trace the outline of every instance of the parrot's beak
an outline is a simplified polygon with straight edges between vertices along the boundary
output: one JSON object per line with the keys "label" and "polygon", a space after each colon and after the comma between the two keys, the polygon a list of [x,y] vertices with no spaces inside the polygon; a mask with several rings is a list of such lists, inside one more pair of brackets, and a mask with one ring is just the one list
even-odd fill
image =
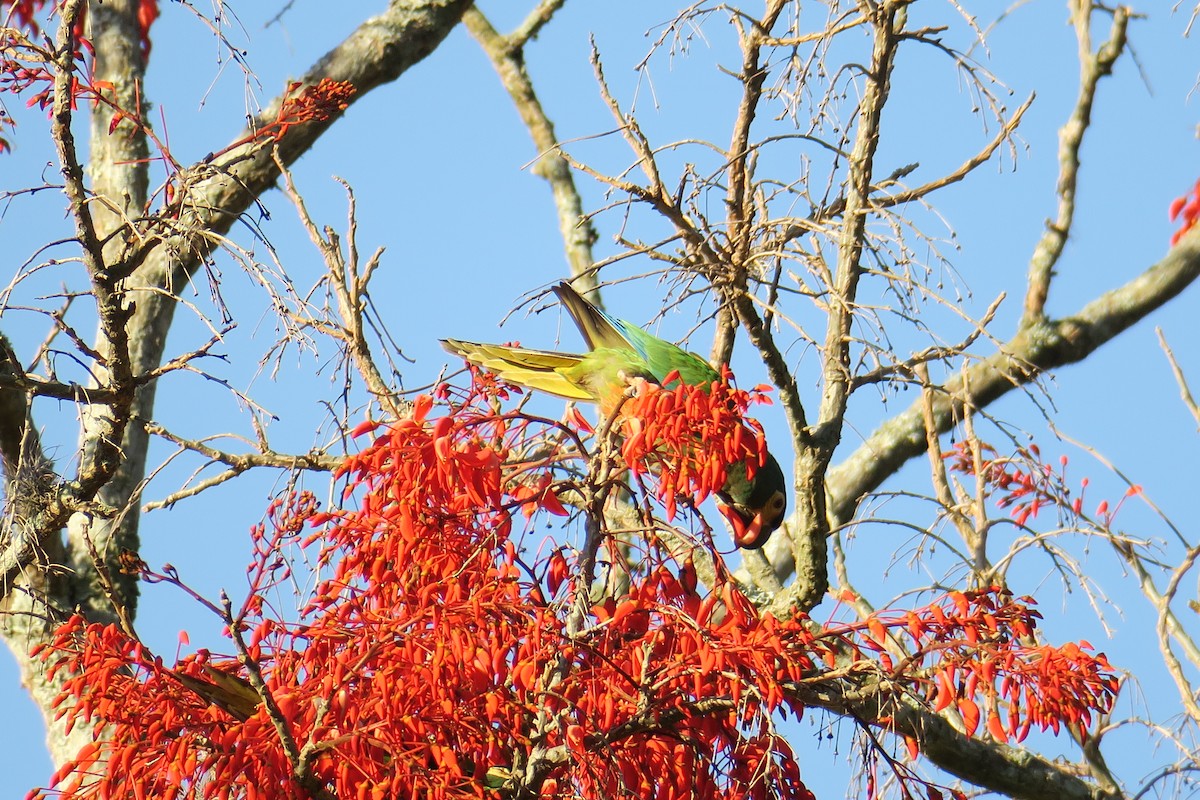
{"label": "parrot's beak", "polygon": [[730,504],[718,503],[718,509],[729,523],[732,529],[734,542],[741,549],[757,549],[763,546],[769,537],[772,529],[764,530],[765,521],[763,509],[752,514]]}

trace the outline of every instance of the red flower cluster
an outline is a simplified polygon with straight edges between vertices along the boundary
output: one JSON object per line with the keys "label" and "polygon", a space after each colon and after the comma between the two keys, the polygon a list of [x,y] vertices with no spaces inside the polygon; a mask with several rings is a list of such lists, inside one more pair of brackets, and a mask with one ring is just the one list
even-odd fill
{"label": "red flower cluster", "polygon": [[[942,454],[943,459],[948,460],[952,470],[973,476],[978,470],[990,488],[1001,492],[997,506],[1010,509],[1010,514],[1018,525],[1023,525],[1030,519],[1036,517],[1042,508],[1057,506],[1060,498],[1069,493],[1065,488],[1063,479],[1049,465],[1039,462],[1040,454],[1037,445],[1032,445],[1013,458],[999,458],[991,445],[980,443],[977,454],[971,442],[957,442],[953,449]],[[1061,462],[1064,469],[1067,463],[1065,455]]]}
{"label": "red flower cluster", "polygon": [[18,36],[12,30],[2,33],[0,41],[9,52],[21,54],[26,59],[22,60],[11,57],[0,59],[0,93],[19,95],[37,87],[41,87],[36,94],[27,99],[27,106],[31,107],[37,105],[44,110],[52,104],[53,74],[46,65],[50,59],[50,54],[37,48]]}
{"label": "red flower cluster", "polygon": [[1118,680],[1104,654],[1091,654],[1088,642],[1059,647],[1029,643],[1039,617],[1030,598],[1014,599],[1010,592],[998,586],[986,590],[950,593],[927,608],[905,612],[884,612],[858,626],[858,637],[866,649],[876,651],[885,669],[894,669],[886,650],[887,635],[908,635],[913,655],[897,670],[895,677],[906,677],[926,685],[925,694],[935,712],[955,706],[969,734],[975,735],[981,719],[980,701],[986,710],[988,731],[998,741],[1023,740],[1032,726],[1057,732],[1064,723],[1087,728],[1095,714],[1110,711],[1118,690]]}
{"label": "red flower cluster", "polygon": [[[356,434],[378,433],[376,440],[345,463],[346,509],[322,513],[304,492],[272,506],[268,524],[255,527],[249,595],[238,612],[222,613],[239,657],[216,660],[203,650],[168,668],[134,638],[113,628],[70,621],[42,655],[67,674],[59,714],[106,731],[54,776],[52,789],[31,796],[74,798],[306,798],[324,791],[337,798],[483,798],[502,788],[545,798],[810,798],[789,744],[775,732],[775,718],[804,712],[796,688],[820,682],[826,664],[831,684],[847,680],[847,660],[890,672],[896,685],[925,696],[933,710],[955,708],[973,734],[985,709],[993,736],[1022,738],[1031,726],[1084,725],[1111,704],[1117,685],[1106,662],[1083,646],[1026,647],[1037,614],[1001,590],[954,593],[926,609],[880,614],[864,622],[817,627],[801,617],[784,621],[758,611],[735,586],[715,552],[716,584],[702,590],[691,561],[676,561],[650,546],[630,574],[628,591],[595,604],[578,560],[564,547],[526,564],[512,519],[516,509],[562,511],[550,476],[561,456],[533,457],[566,428],[500,407],[504,386],[481,380],[465,391],[440,389],[441,417],[431,396],[417,399],[411,416],[389,427],[367,422]],[[659,429],[674,450],[645,449],[670,487],[712,487],[718,479],[695,468],[687,482],[669,473],[674,459],[698,459],[706,427],[668,424],[666,414],[691,407],[717,431],[746,398],[718,385],[710,392],[653,392],[637,400],[649,411],[640,433]],[[267,596],[290,578],[283,554],[291,546],[320,547],[318,562],[329,571],[296,622],[273,614]],[[742,449],[717,450],[721,458],[751,458],[760,452],[745,433]],[[897,667],[888,652],[906,635],[912,655]]]}
{"label": "red flower cluster", "polygon": [[[1015,522],[1020,525],[1037,516],[1043,508],[1056,508],[1066,517],[1077,518],[1084,516],[1083,503],[1089,481],[1086,477],[1080,480],[1078,492],[1073,494],[1067,483],[1066,470],[1069,461],[1066,455],[1059,456],[1059,470],[1042,462],[1038,446],[1034,444],[1020,450],[1015,457],[997,458],[994,447],[980,442],[978,456],[970,442],[955,443],[954,449],[942,454],[954,471],[972,475],[978,470],[983,477],[989,492],[1001,492],[995,504],[1000,508],[1008,508]],[[1112,508],[1107,500],[1100,501],[1094,513],[1097,525],[1109,527],[1126,500],[1139,495],[1142,491],[1140,486],[1132,485]]]}
{"label": "red flower cluster", "polygon": [[[556,602],[547,602],[574,566],[559,552],[560,570],[537,581],[523,567],[512,539],[511,511],[529,498],[509,489],[513,453],[533,432],[528,420],[492,410],[493,394],[476,389],[437,419],[432,398],[419,398],[412,416],[390,427],[342,469],[360,507],[333,513],[318,512],[302,497],[274,509],[271,527],[255,529],[254,592],[233,624],[266,688],[268,702],[244,706],[190,689],[177,675],[213,683],[214,671],[236,673],[235,684],[248,687],[251,675],[231,660],[216,664],[203,653],[169,669],[117,629],[71,622],[44,655],[70,672],[61,709],[73,722],[110,726],[111,738],[88,747],[55,777],[56,793],[68,798],[149,797],[308,797],[298,773],[339,797],[480,797],[506,782],[522,781],[542,797],[751,798],[808,797],[787,744],[773,732],[772,713],[801,710],[784,688],[811,668],[812,638],[801,624],[761,616],[729,582],[702,596],[690,566],[651,565],[626,596],[595,608],[571,626],[587,586]],[[332,565],[298,624],[265,616],[264,590],[279,578],[280,548],[297,537],[301,523],[323,527],[304,544],[321,546],[320,562]]]}
{"label": "red flower cluster", "polygon": [[322,78],[317,84],[307,84],[293,80],[287,86],[275,119],[269,122],[207,157],[209,161],[252,142],[269,141],[280,141],[292,126],[312,122],[323,122],[329,120],[346,109],[357,90],[350,82]]}
{"label": "red flower cluster", "polygon": [[742,471],[747,481],[766,462],[767,446],[760,424],[745,415],[751,403],[770,403],[762,386],[752,391],[738,390],[731,385],[726,371],[722,379],[705,386],[684,385],[675,373],[668,376],[663,385],[676,384],[674,390],[665,390],[643,381],[637,393],[622,409],[625,437],[620,452],[635,477],[651,471],[657,473],[656,496],[665,504],[668,521],[674,517],[679,495],[690,496],[698,503],[725,487],[732,468]]}
{"label": "red flower cluster", "polygon": [[[23,95],[37,89],[26,98],[26,106],[47,110],[54,102],[54,74],[53,70],[54,54],[48,49],[34,44],[14,29],[4,29],[0,34],[0,43],[8,56],[0,60],[0,93]],[[104,98],[103,91],[113,91],[112,83],[92,80],[90,62],[86,57],[92,53],[91,43],[85,38],[77,37],[74,58],[78,69],[84,76],[72,75],[70,85],[70,102],[72,111],[77,109],[79,100],[95,103],[110,102]]]}
{"label": "red flower cluster", "polygon": [[696,591],[696,577],[688,563],[675,571],[663,564],[634,586],[631,594],[593,609],[595,625],[570,645],[573,670],[558,688],[564,695],[552,703],[568,720],[565,742],[576,767],[553,777],[561,796],[668,798],[717,797],[813,797],[803,785],[788,743],[774,733],[770,719],[774,712],[802,713],[801,705],[787,696],[785,684],[802,678],[813,666],[808,653],[821,649],[799,621],[782,622],[757,612],[730,582],[704,597]]}
{"label": "red flower cluster", "polygon": [[304,123],[327,121],[347,108],[350,100],[357,90],[350,82],[322,78],[317,84],[309,86],[295,80],[289,84],[275,121],[258,131],[257,138],[271,138],[277,141],[283,137],[291,126]]}
{"label": "red flower cluster", "polygon": [[[64,684],[59,715],[69,717],[68,728],[81,723],[92,723],[96,740],[88,745],[50,779],[60,797],[189,797],[186,786],[202,774],[227,785],[243,772],[249,798],[257,795],[253,787],[268,786],[287,764],[278,748],[255,748],[253,743],[272,737],[271,722],[262,714],[232,724],[229,713],[185,685],[188,677],[202,685],[212,685],[207,670],[226,671],[236,668],[227,664],[218,669],[209,665],[207,652],[183,660],[172,670],[115,626],[87,625],[77,615],[62,627],[45,655],[66,654],[50,666],[52,670],[65,669],[72,675]],[[243,745],[250,745],[249,761],[236,754]],[[101,740],[100,732],[107,727],[109,738]],[[29,797],[46,796],[35,790]],[[272,794],[257,792],[264,800]]]}
{"label": "red flower cluster", "polygon": [[[6,50],[26,56],[25,62],[10,57],[0,61],[0,92],[21,94],[36,86],[43,87],[27,99],[27,105],[46,109],[53,103],[53,73],[50,66],[54,61],[54,53],[33,44],[24,34],[36,37],[42,31],[37,17],[46,5],[45,0],[0,0],[0,17],[12,16],[17,28],[7,29],[3,38]],[[90,64],[84,57],[92,53],[92,45],[84,35],[87,6],[82,9],[74,31],[76,46],[74,60],[87,77],[73,77],[71,87],[72,109],[76,108],[78,99],[103,102],[102,91],[114,89],[109,82],[92,80]],[[151,46],[149,35],[150,27],[159,15],[158,0],[139,0],[136,17],[143,56],[148,58]],[[7,149],[7,143],[2,143],[0,149]]]}

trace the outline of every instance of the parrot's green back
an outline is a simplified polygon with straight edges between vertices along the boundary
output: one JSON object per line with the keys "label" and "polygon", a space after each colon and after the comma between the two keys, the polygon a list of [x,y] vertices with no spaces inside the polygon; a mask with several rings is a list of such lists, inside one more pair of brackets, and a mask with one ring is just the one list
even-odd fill
{"label": "parrot's green back", "polygon": [[567,398],[597,402],[605,415],[617,408],[632,379],[643,379],[660,385],[672,371],[678,372],[680,381],[689,385],[707,385],[719,379],[719,374],[703,359],[624,321],[610,316],[588,302],[565,282],[553,289],[575,322],[589,347],[588,353],[574,354],[447,339],[442,342],[445,349],[495,373],[507,381]]}
{"label": "parrot's green back", "polygon": [[611,316],[591,304],[568,284],[562,283],[552,289],[574,321],[591,349],[609,348],[629,351],[631,362],[649,373],[648,379],[661,384],[672,371],[678,371],[680,379],[685,385],[706,385],[720,379],[720,374],[704,359],[625,321]]}

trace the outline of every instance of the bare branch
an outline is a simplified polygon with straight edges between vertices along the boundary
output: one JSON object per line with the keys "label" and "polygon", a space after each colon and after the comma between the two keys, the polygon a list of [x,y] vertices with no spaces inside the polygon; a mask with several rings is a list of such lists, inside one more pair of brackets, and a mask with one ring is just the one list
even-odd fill
{"label": "bare branch", "polygon": [[[969,380],[971,405],[982,408],[1012,390],[1028,384],[1044,372],[1082,360],[1104,344],[1173,298],[1200,276],[1200,231],[1187,234],[1163,259],[1126,284],[1108,292],[1081,308],[1075,315],[1023,329],[992,356],[967,368],[961,376],[947,383],[934,408],[938,432],[946,432],[961,415],[961,406],[948,398],[962,393],[964,380]],[[924,452],[926,444],[921,401],[880,426],[856,451],[829,472],[828,483],[830,515],[836,520],[850,519],[860,499],[879,485],[909,459]],[[770,554],[779,572],[784,554],[777,545]]]}
{"label": "bare branch", "polygon": [[538,35],[541,31],[551,20],[554,14],[565,5],[565,0],[540,0],[537,6],[530,12],[522,23],[508,38],[514,47],[522,48]]}
{"label": "bare branch", "polygon": [[1200,407],[1192,395],[1185,376],[1164,336],[1162,329],[1156,326],[1155,330],[1159,340],[1161,348],[1164,352],[1169,362],[1177,384],[1180,390],[1182,400],[1196,422],[1200,431]]}
{"label": "bare branch", "polygon": [[140,510],[145,513],[166,508],[170,508],[182,500],[192,497],[242,475],[248,469],[233,468],[174,492],[161,499],[144,504]]}
{"label": "bare branch", "polygon": [[[63,5],[57,37],[58,49],[55,55],[54,101],[52,108],[52,135],[65,180],[64,189],[73,214],[77,239],[82,247],[85,266],[94,284],[102,280],[106,273],[103,252],[92,216],[83,171],[78,159],[74,135],[71,129],[74,102],[73,83],[75,69],[74,56],[78,44],[74,34],[74,28],[86,4],[86,0],[70,0]],[[106,333],[112,338],[115,332],[106,326]]]}
{"label": "bare branch", "polygon": [[872,204],[879,209],[903,204],[923,197],[939,189],[960,181],[991,158],[1002,144],[1010,139],[1018,127],[1024,114],[1031,106],[1036,96],[1032,92],[1027,99],[1009,118],[989,143],[978,153],[969,159],[952,172],[918,187],[891,195],[875,197]]}
{"label": "bare branch", "polygon": [[991,304],[975,325],[975,329],[957,344],[945,347],[933,346],[925,349],[896,364],[882,366],[870,372],[857,375],[852,379],[852,390],[896,376],[912,375],[918,367],[937,360],[948,359],[966,352],[985,331],[991,323],[1007,295],[1002,292]]}
{"label": "bare branch", "polygon": [[[507,36],[499,34],[479,9],[472,6],[463,16],[464,25],[481,46],[491,61],[528,131],[539,154],[533,171],[547,180],[551,187],[571,275],[576,279],[575,286],[585,293],[595,289],[592,248],[598,233],[585,213],[569,164],[561,154],[553,126],[538,98],[525,67],[524,47],[549,21],[566,0],[542,0],[517,30]],[[598,300],[598,295],[592,294],[593,303]]]}
{"label": "bare branch", "polygon": [[[763,42],[775,25],[786,4],[783,0],[770,0],[761,20],[751,20],[751,29],[742,31],[739,37],[743,59],[739,79],[742,86],[742,94],[734,123],[732,137],[726,156],[729,162],[729,174],[726,201],[729,236],[730,259],[734,265],[745,269],[750,259],[752,243],[752,216],[754,205],[751,193],[753,178],[752,166],[751,127],[757,113],[767,73],[760,62]],[[742,24],[740,18],[735,15],[732,19],[740,28]]]}
{"label": "bare branch", "polygon": [[370,279],[379,263],[383,251],[378,250],[364,266],[359,263],[357,244],[357,220],[354,193],[350,186],[341,180],[348,197],[347,253],[343,253],[338,236],[327,227],[323,236],[311,217],[286,165],[277,159],[277,165],[285,181],[285,191],[295,207],[312,242],[321,253],[326,265],[330,284],[337,301],[339,320],[313,320],[306,316],[299,317],[302,324],[313,324],[338,341],[361,375],[370,394],[397,420],[406,415],[405,404],[397,401],[395,391],[386,381],[374,362],[364,327],[366,309],[370,302],[368,291]]}
{"label": "bare branch", "polygon": [[905,5],[886,1],[876,7],[871,21],[874,27],[872,62],[866,77],[863,97],[859,105],[854,145],[851,151],[846,189],[846,205],[838,240],[837,260],[823,351],[823,388],[816,437],[830,455],[840,436],[851,383],[850,366],[850,332],[855,316],[854,307],[859,279],[862,272],[861,260],[867,219],[869,212],[871,182],[875,152],[878,146],[883,108],[887,101],[896,52],[907,17]]}
{"label": "bare branch", "polygon": [[145,421],[141,424],[147,432],[160,437],[180,447],[204,456],[212,461],[224,464],[236,471],[243,472],[256,467],[263,467],[288,470],[300,470],[333,471],[343,462],[342,458],[315,451],[305,454],[283,454],[268,450],[264,452],[239,454],[228,453],[208,446],[202,441],[190,440],[176,435],[157,423]]}
{"label": "bare branch", "polygon": [[1045,306],[1053,270],[1063,251],[1074,220],[1076,186],[1080,162],[1079,155],[1084,137],[1091,123],[1091,114],[1099,80],[1110,73],[1116,60],[1125,49],[1126,31],[1130,13],[1126,6],[1118,6],[1114,9],[1110,38],[1093,54],[1090,47],[1091,16],[1095,6],[1089,2],[1071,2],[1072,17],[1080,47],[1080,91],[1074,111],[1060,132],[1058,194],[1058,210],[1056,220],[1047,222],[1046,229],[1031,258],[1022,325],[1031,325],[1045,317]]}

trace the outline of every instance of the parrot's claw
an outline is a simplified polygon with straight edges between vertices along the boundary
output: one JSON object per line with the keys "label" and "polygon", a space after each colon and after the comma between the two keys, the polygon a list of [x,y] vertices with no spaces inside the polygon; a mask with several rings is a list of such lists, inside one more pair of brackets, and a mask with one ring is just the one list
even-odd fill
{"label": "parrot's claw", "polygon": [[631,397],[643,396],[651,387],[651,382],[640,376],[631,376],[623,370],[618,370],[618,378],[621,383],[625,384],[626,388],[624,392],[626,396]]}

